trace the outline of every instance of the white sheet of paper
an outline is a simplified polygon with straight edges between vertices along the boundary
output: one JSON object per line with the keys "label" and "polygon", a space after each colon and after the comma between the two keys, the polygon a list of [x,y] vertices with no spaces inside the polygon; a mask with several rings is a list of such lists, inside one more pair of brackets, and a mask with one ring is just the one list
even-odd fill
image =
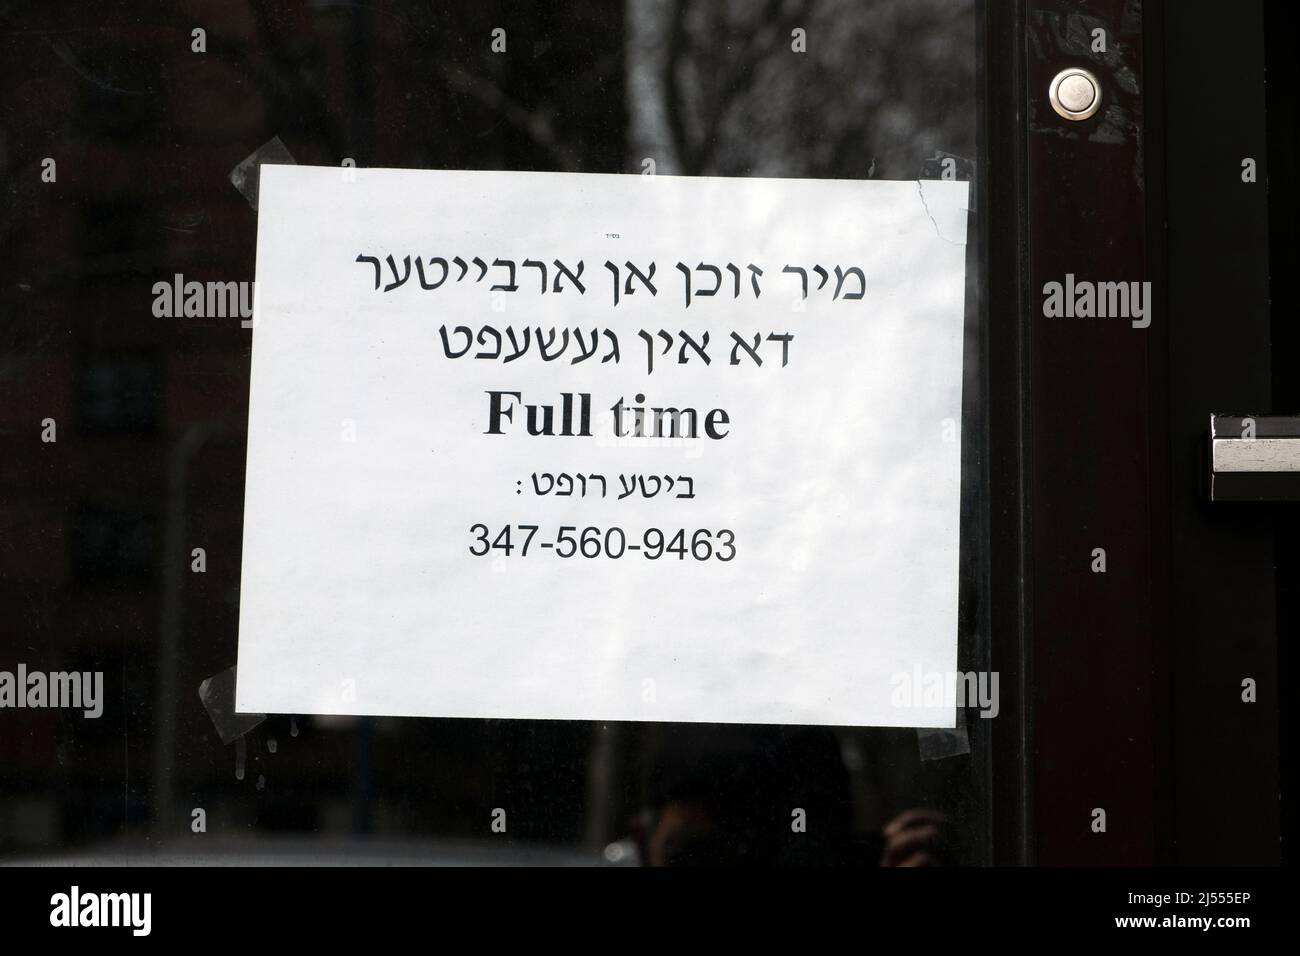
{"label": "white sheet of paper", "polygon": [[[953,727],[954,695],[923,697],[915,681],[956,670],[962,354],[967,183],[799,180],[263,166],[261,173],[236,707],[240,712]],[[528,435],[526,405],[552,404],[559,432],[562,394],[591,396],[590,436]],[[629,405],[697,409],[700,438],[635,438]],[[704,435],[704,416],[718,408],[728,416],[723,439]],[[488,414],[491,391],[507,394],[512,421]],[[653,528],[685,545],[655,557]],[[565,527],[594,554],[565,557]],[[626,436],[616,437],[612,407],[622,398]],[[512,550],[490,547],[509,525]],[[522,526],[537,526],[526,555]]]}

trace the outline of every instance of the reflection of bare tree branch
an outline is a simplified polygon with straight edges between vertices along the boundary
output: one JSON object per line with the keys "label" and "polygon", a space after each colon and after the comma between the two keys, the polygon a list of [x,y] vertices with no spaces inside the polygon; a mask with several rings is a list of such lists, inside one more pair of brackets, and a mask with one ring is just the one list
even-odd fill
{"label": "reflection of bare tree branch", "polygon": [[499,113],[506,121],[532,138],[534,142],[549,153],[562,171],[575,171],[581,167],[570,150],[561,144],[552,127],[550,117],[543,113],[528,110],[509,97],[500,87],[485,77],[470,72],[459,66],[443,66],[442,70],[445,81],[451,89],[473,97],[490,109]]}
{"label": "reflection of bare tree branch", "polygon": [[[784,0],[767,0],[765,7],[753,20],[757,27],[746,37],[742,50],[721,63],[722,77],[714,85],[715,95],[711,97],[710,110],[697,160],[701,169],[707,172],[722,172],[713,168],[717,148],[722,139],[721,132],[735,107],[747,105],[747,93],[752,92],[752,78],[756,64],[762,64],[783,53],[795,27],[810,20],[809,5],[797,3],[787,6]],[[725,18],[721,28],[726,27]]]}
{"label": "reflection of bare tree branch", "polygon": [[[958,152],[973,147],[974,114],[967,95],[974,73],[974,0],[726,0],[626,0],[638,23],[629,107],[642,142],[675,146],[680,171],[689,175],[869,176],[909,179],[936,147]],[[808,51],[795,54],[790,45],[794,28],[807,29]],[[654,80],[645,82],[644,66],[652,65]]]}
{"label": "reflection of bare tree branch", "polygon": [[686,27],[684,14],[685,0],[674,0],[668,12],[670,26],[664,65],[664,85],[667,121],[674,143],[674,150],[682,167],[680,171],[682,175],[698,175],[694,149],[685,126],[685,109],[679,86],[678,71],[686,53]]}

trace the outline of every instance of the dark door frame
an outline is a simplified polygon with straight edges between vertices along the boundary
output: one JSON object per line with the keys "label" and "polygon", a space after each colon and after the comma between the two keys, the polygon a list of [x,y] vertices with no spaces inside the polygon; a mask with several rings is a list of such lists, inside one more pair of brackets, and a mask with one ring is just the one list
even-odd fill
{"label": "dark door frame", "polygon": [[[991,666],[1002,673],[1003,715],[991,732],[990,793],[995,862],[1052,864],[1250,863],[1279,858],[1278,625],[1296,618],[1285,589],[1296,573],[1297,505],[1230,511],[1208,507],[1198,495],[1194,448],[1212,411],[1297,413],[1300,358],[1283,347],[1299,337],[1284,287],[1269,306],[1268,191],[1289,195],[1294,166],[1294,105],[1273,77],[1265,122],[1263,4],[1231,10],[1181,3],[1173,21],[1160,0],[986,0],[982,10],[981,203],[987,326]],[[1151,324],[1143,329],[1126,317],[1052,317],[1044,312],[1044,286],[1066,280],[1151,283]],[[1104,106],[1080,123],[1057,116],[1047,97],[1052,78],[1067,67],[1084,67],[1100,80]],[[1259,187],[1242,189],[1241,156],[1259,159]],[[1259,705],[1240,700],[1242,675],[1260,677]],[[1294,227],[1271,224],[1275,273],[1280,237],[1294,250]],[[1234,348],[1225,332],[1228,319],[1252,344]],[[1201,48],[1216,30],[1214,55]],[[1287,128],[1277,136],[1279,103]]]}

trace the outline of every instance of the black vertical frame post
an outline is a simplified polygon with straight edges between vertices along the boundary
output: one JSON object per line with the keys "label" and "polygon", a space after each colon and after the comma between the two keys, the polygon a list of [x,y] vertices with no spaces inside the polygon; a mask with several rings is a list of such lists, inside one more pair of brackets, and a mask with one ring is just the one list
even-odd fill
{"label": "black vertical frame post", "polygon": [[1032,861],[1033,847],[1031,735],[1032,659],[1030,652],[1027,551],[1029,523],[1024,492],[1028,475],[1027,362],[1026,243],[1024,6],[1021,0],[983,0],[980,11],[977,73],[983,85],[979,103],[980,171],[976,200],[983,247],[982,276],[985,303],[983,357],[987,436],[989,524],[988,613],[990,667],[999,673],[1001,704],[998,718],[990,721],[988,793],[993,841],[991,863],[1020,865]]}
{"label": "black vertical frame post", "polygon": [[[1039,864],[1150,864],[1154,855],[1154,575],[1149,437],[1152,429],[1151,329],[1137,316],[1047,315],[1047,284],[1060,283],[1062,300],[1074,301],[1078,283],[1142,283],[1147,281],[1143,134],[1144,88],[1141,5],[1133,0],[1030,0],[1025,11],[1028,281],[1027,285],[1029,448],[1031,655],[1033,662],[1032,748],[1035,857]],[[1058,115],[1048,99],[1052,79],[1067,68],[1084,68],[1100,81],[1102,107],[1090,118],[1075,121]],[[1164,321],[1160,300],[1145,297],[1151,322]]]}
{"label": "black vertical frame post", "polygon": [[[1148,164],[1161,173],[1159,253],[1167,283],[1168,421],[1152,445],[1163,444],[1168,459],[1169,549],[1168,650],[1159,660],[1167,686],[1163,740],[1168,757],[1160,763],[1160,861],[1184,865],[1275,864],[1281,860],[1279,710],[1283,687],[1277,654],[1289,635],[1287,615],[1294,613],[1297,579],[1291,554],[1297,506],[1293,503],[1208,501],[1202,485],[1211,412],[1256,416],[1263,436],[1267,414],[1296,415],[1295,313],[1285,302],[1294,265],[1274,258],[1271,286],[1269,252],[1286,248],[1270,220],[1294,221],[1293,208],[1284,198],[1294,171],[1273,162],[1283,138],[1277,122],[1294,114],[1294,89],[1279,73],[1295,54],[1269,52],[1269,35],[1295,36],[1269,20],[1265,2],[1247,0],[1228,6],[1206,0],[1165,2],[1158,30],[1164,56],[1150,74],[1163,87],[1162,110],[1153,116],[1161,147]],[[1243,679],[1256,681],[1256,700],[1243,701]]]}

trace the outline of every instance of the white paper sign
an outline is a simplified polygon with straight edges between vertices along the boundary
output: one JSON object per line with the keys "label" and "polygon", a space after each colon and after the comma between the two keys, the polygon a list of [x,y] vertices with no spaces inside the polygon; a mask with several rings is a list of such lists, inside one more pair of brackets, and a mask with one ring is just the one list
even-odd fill
{"label": "white paper sign", "polygon": [[266,166],[261,177],[236,708],[253,712],[953,727],[953,693],[926,696],[921,683],[956,669],[961,395],[967,183],[833,181]]}

